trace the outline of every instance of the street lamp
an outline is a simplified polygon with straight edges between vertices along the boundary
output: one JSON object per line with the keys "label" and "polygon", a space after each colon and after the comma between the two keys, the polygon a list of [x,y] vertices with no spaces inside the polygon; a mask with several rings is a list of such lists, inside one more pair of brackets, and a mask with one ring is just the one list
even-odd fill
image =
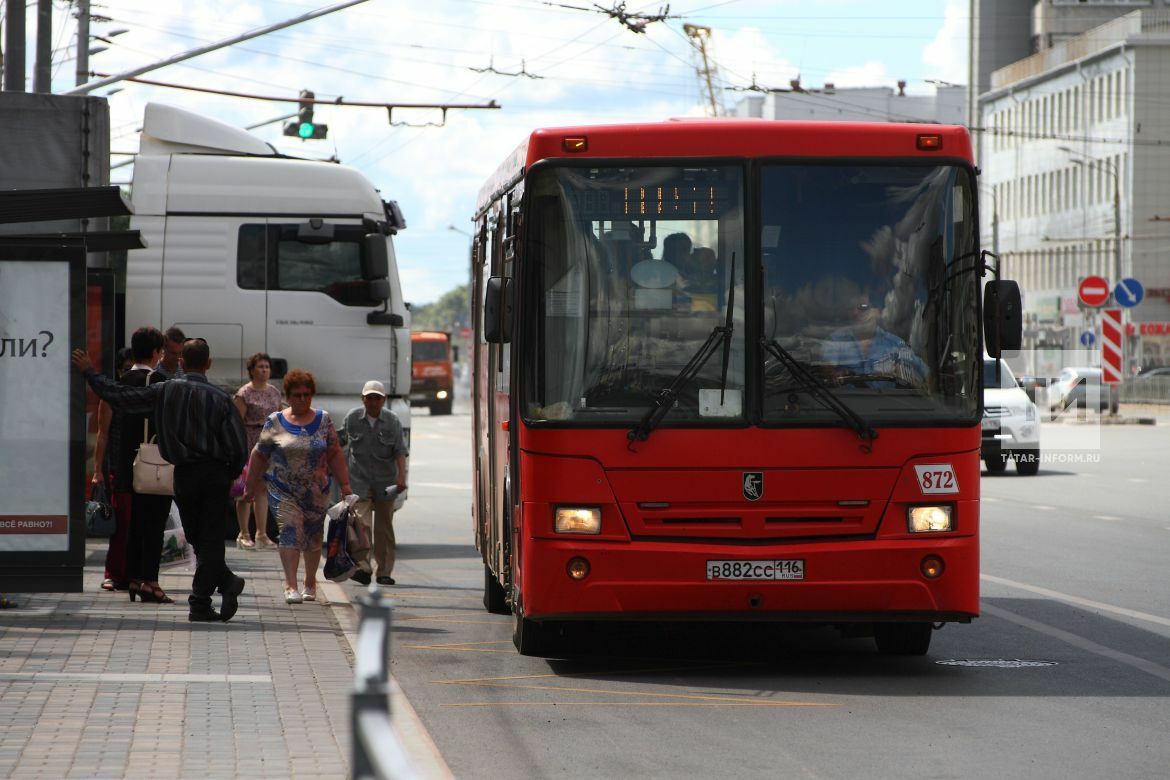
{"label": "street lamp", "polygon": [[471,239],[474,239],[474,235],[464,230],[459,228],[452,224],[447,225],[448,230],[462,234]]}
{"label": "street lamp", "polygon": [[1059,149],[1074,157],[1071,162],[1086,168],[1095,167],[1108,173],[1113,179],[1113,223],[1114,245],[1114,283],[1119,282],[1123,275],[1122,260],[1120,211],[1120,176],[1116,166],[1110,161],[1105,159],[1088,157],[1068,146],[1060,146]]}

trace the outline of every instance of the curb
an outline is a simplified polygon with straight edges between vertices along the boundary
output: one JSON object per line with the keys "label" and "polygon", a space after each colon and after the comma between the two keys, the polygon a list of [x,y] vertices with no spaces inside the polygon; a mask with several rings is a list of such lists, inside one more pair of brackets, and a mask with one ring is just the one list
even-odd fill
{"label": "curb", "polygon": [[[390,695],[391,723],[401,742],[418,777],[439,780],[452,780],[454,777],[429,733],[392,674],[390,678],[391,691]],[[319,587],[327,599],[325,606],[337,612],[336,617],[351,651],[356,659],[356,611],[345,587],[340,583],[336,583],[320,578]]]}

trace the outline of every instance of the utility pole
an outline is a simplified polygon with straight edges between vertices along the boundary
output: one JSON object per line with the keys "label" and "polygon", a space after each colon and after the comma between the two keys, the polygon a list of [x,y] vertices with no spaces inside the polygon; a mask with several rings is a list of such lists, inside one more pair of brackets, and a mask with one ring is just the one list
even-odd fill
{"label": "utility pole", "polygon": [[25,92],[26,71],[26,11],[25,0],[8,0],[6,11],[6,30],[4,86],[5,91]]}
{"label": "utility pole", "polygon": [[77,0],[77,18],[78,22],[76,52],[76,86],[82,86],[89,78],[90,6],[90,0]]}
{"label": "utility pole", "polygon": [[36,50],[33,91],[40,93],[52,93],[52,0],[38,0],[37,13]]}
{"label": "utility pole", "polygon": [[699,77],[708,116],[716,117],[724,114],[721,97],[717,87],[717,69],[710,52],[711,27],[689,24],[684,24],[684,31],[694,41],[693,45],[698,53],[698,59],[696,70]]}
{"label": "utility pole", "polygon": [[[86,94],[98,88],[121,81],[223,48],[313,19],[333,13],[367,1],[368,0],[349,0],[281,22],[251,31],[247,33],[206,46],[184,52],[159,62],[83,84],[61,94],[69,95]],[[14,0],[10,0],[10,11]]]}

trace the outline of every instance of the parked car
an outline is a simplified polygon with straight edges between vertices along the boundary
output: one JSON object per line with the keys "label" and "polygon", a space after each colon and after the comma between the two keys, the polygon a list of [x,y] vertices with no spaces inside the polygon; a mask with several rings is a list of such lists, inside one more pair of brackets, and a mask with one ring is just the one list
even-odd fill
{"label": "parked car", "polygon": [[1103,373],[1100,368],[1086,367],[1066,367],[1047,387],[1046,404],[1054,420],[1057,415],[1075,404],[1077,408],[1087,408],[1091,406],[1101,412],[1117,413],[1119,406],[1119,390],[1117,385],[1103,383]]}
{"label": "parked car", "polygon": [[[984,416],[982,422],[981,458],[986,462],[988,473],[997,474],[1004,472],[1009,460],[1015,459],[1017,473],[1022,476],[1032,476],[1038,472],[1040,459],[1040,420],[1036,404],[1031,400],[1016,380],[1006,361],[984,358]],[[995,376],[998,362],[999,377]]]}

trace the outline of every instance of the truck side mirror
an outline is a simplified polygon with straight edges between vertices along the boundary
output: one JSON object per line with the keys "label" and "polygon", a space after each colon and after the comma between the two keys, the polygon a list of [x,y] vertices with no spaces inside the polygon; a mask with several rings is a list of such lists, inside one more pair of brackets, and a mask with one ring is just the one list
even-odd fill
{"label": "truck side mirror", "polygon": [[379,278],[367,281],[370,296],[373,300],[386,301],[391,297],[391,290],[389,281],[385,278]]}
{"label": "truck side mirror", "polygon": [[1002,352],[1020,350],[1022,343],[1022,300],[1018,284],[1012,280],[992,280],[985,285],[983,300],[983,312],[986,352],[993,358],[999,358]]}
{"label": "truck side mirror", "polygon": [[[365,234],[364,240],[362,270],[363,278],[370,280],[386,279],[389,275],[389,262],[387,246],[385,237],[377,233]],[[390,296],[374,296],[382,301]]]}
{"label": "truck side mirror", "polygon": [[487,285],[484,306],[484,330],[485,340],[489,343],[509,343],[511,339],[511,325],[513,310],[512,279],[505,277],[489,277]]}

